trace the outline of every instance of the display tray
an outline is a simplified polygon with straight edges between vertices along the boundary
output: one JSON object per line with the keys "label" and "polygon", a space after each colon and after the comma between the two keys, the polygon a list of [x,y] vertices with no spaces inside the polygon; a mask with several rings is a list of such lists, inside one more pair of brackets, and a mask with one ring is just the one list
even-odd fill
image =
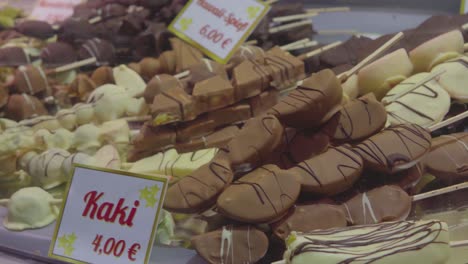
{"label": "display tray", "polygon": [[[8,231],[3,225],[0,225],[0,250],[6,252],[49,263],[65,263],[60,261],[54,260],[47,257],[48,252],[55,226],[55,223],[41,229],[29,230],[18,232]],[[197,255],[195,251],[181,248],[154,246],[151,254],[150,263],[167,264],[205,264],[206,262]],[[0,206],[0,220],[2,223],[7,213],[7,209]]]}

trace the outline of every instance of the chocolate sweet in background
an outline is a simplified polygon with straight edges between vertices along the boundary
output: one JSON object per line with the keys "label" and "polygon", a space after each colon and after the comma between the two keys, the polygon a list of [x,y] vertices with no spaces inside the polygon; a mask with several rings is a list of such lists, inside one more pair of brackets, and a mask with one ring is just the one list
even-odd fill
{"label": "chocolate sweet in background", "polygon": [[301,189],[299,182],[295,181],[292,173],[280,169],[274,165],[265,165],[251,172],[234,182],[220,194],[217,200],[217,207],[219,212],[229,218],[243,222],[250,223],[265,223],[270,222],[284,215],[292,205],[293,206],[299,195]]}
{"label": "chocolate sweet in background", "polygon": [[96,66],[109,65],[113,65],[116,60],[114,46],[109,42],[105,40],[97,38],[93,38],[84,42],[78,52],[79,56],[81,60],[93,57],[97,58],[96,59]]}
{"label": "chocolate sweet in background", "polygon": [[239,100],[255,96],[259,94],[270,86],[271,79],[267,68],[263,65],[258,63],[253,60],[248,59],[238,64],[238,65],[232,69],[232,82],[235,88],[235,96],[236,100]]}
{"label": "chocolate sweet in background", "polygon": [[387,118],[387,114],[384,105],[378,101],[372,93],[370,95],[357,99],[351,101],[344,105],[340,111],[334,115],[332,119],[324,126],[323,131],[336,143],[354,142],[363,140],[380,131],[385,125]]}
{"label": "chocolate sweet in background", "polygon": [[358,53],[365,53],[359,50],[366,50],[369,45],[374,41],[369,38],[361,36],[357,37],[353,35],[351,38],[344,42],[340,45],[332,49],[323,52],[320,56],[320,63],[322,67],[332,68],[341,65],[345,64],[356,65],[360,59]]}
{"label": "chocolate sweet in background", "polygon": [[223,263],[228,264],[233,264],[256,263],[266,255],[269,243],[268,237],[261,231],[252,226],[243,226],[239,227],[229,226],[224,226],[222,229],[214,231],[194,237],[192,240],[192,245],[200,256],[206,261],[211,264]]}
{"label": "chocolate sweet in background", "polygon": [[293,56],[287,52],[283,50],[277,46],[267,51],[265,57],[266,67],[271,77],[271,85],[275,88],[280,90],[289,88],[297,85],[297,82],[301,81],[305,78],[304,65],[302,60]]}
{"label": "chocolate sweet in background", "polygon": [[111,84],[115,83],[113,72],[112,68],[108,66],[102,66],[98,68],[92,73],[91,78],[93,80],[97,87],[98,87],[105,84]]}
{"label": "chocolate sweet in background", "polygon": [[433,139],[431,149],[427,156],[423,159],[428,172],[432,174],[447,184],[453,184],[459,182],[466,181],[468,178],[468,133],[464,132],[447,135],[443,135]]}
{"label": "chocolate sweet in background", "polygon": [[36,97],[28,95],[23,93],[24,94],[14,94],[9,97],[8,103],[5,110],[5,116],[10,119],[17,121],[20,121],[29,118],[43,115],[47,115],[48,113],[46,109],[42,103]]}
{"label": "chocolate sweet in background", "polygon": [[227,73],[224,66],[214,61],[207,59],[202,59],[199,63],[189,66],[190,75],[188,83],[190,87],[194,87],[198,83],[216,76],[219,76],[228,81]]}
{"label": "chocolate sweet in background", "polygon": [[405,220],[409,214],[411,209],[412,199],[404,190],[399,187],[390,185],[386,185],[358,195],[342,204],[343,209],[349,222],[353,225],[357,225],[374,224],[389,221],[398,221]]}
{"label": "chocolate sweet in background", "polygon": [[187,141],[188,142],[179,142],[175,145],[175,149],[180,153],[184,153],[191,152],[202,149],[215,147],[219,148],[223,147],[235,137],[236,137],[240,130],[236,125],[231,125],[217,130],[205,136]]}
{"label": "chocolate sweet in background", "polygon": [[420,126],[412,124],[405,124],[390,127],[373,136],[354,147],[354,149],[364,160],[366,169],[392,174],[412,167],[430,150],[431,144],[431,136],[429,132]]}
{"label": "chocolate sweet in background", "polygon": [[152,56],[153,57],[157,57],[163,52],[170,49],[171,47],[169,40],[171,33],[168,32],[165,23],[158,23],[146,22],[146,29],[140,33],[135,37],[133,41],[134,48],[133,54],[136,59],[141,58]]}
{"label": "chocolate sweet in background", "polygon": [[51,96],[51,88],[47,77],[41,67],[30,64],[30,65],[18,67],[15,74],[15,86],[16,90],[20,93],[26,93],[30,95],[35,95],[43,92],[47,92]]}
{"label": "chocolate sweet in background", "polygon": [[9,95],[9,89],[6,87],[0,85],[0,109],[1,109],[8,103]]}
{"label": "chocolate sweet in background", "polygon": [[297,205],[293,207],[288,215],[272,226],[273,232],[278,238],[283,240],[287,238],[292,231],[301,232],[309,232],[314,230],[334,228],[337,227],[343,227],[347,226],[347,222],[346,215],[341,206],[331,204],[317,203],[319,204],[301,205]]}
{"label": "chocolate sweet in background", "polygon": [[43,64],[48,68],[52,68],[57,67],[71,63],[76,62],[78,56],[74,48],[70,45],[66,43],[62,42],[52,42],[54,43],[49,43],[42,49],[41,54],[41,59]]}
{"label": "chocolate sweet in background", "polygon": [[47,22],[36,20],[26,20],[16,25],[15,29],[20,33],[24,35],[41,39],[47,39],[51,37],[55,34],[55,31],[49,23]]}
{"label": "chocolate sweet in background", "polygon": [[0,49],[0,67],[5,67],[3,66],[11,67],[15,67],[28,64],[31,63],[31,59],[29,55],[23,48],[19,47],[6,47]]}
{"label": "chocolate sweet in background", "polygon": [[326,117],[331,118],[334,113],[329,113],[339,111],[338,107],[341,102],[343,92],[339,81],[336,76],[332,71],[327,69],[319,72],[304,80],[302,84],[292,91],[268,112],[276,116],[282,123],[288,126],[298,128],[315,128],[327,121]]}
{"label": "chocolate sweet in background", "polygon": [[87,19],[75,18],[71,17],[73,18],[69,18],[62,23],[58,32],[58,37],[59,41],[63,41],[69,43],[73,45],[81,45],[87,40],[92,38],[96,36],[95,30],[95,26],[89,23]]}
{"label": "chocolate sweet in background", "polygon": [[175,71],[177,73],[182,72],[189,69],[193,65],[198,64],[203,57],[203,54],[197,49],[193,47],[184,41],[177,38],[171,38],[170,41],[172,49],[175,53],[176,66]]}
{"label": "chocolate sweet in background", "polygon": [[229,142],[229,144],[223,149],[226,153],[233,167],[240,170],[245,169],[250,170],[264,163],[267,159],[269,154],[280,144],[284,130],[283,126],[276,117],[267,115],[254,118],[248,120],[237,136]]}
{"label": "chocolate sweet in background", "polygon": [[209,163],[204,165],[189,175],[183,178],[168,189],[164,205],[164,208],[172,212],[187,213],[196,213],[204,211],[216,203],[216,199],[221,192],[232,182],[234,176],[229,164],[228,160],[218,155]]}
{"label": "chocolate sweet in background", "polygon": [[299,163],[295,166],[288,170],[298,177],[296,178],[301,184],[302,191],[320,195],[334,195],[350,189],[354,183],[358,180],[361,175],[364,168],[362,159],[357,153],[346,147],[340,146],[330,148],[325,152]]}

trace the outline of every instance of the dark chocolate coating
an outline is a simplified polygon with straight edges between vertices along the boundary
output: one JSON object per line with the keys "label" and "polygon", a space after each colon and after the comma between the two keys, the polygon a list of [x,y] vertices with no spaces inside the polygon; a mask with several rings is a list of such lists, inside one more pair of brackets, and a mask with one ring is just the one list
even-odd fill
{"label": "dark chocolate coating", "polygon": [[43,63],[46,67],[51,68],[57,67],[77,61],[77,55],[75,49],[70,45],[66,43],[62,42],[53,42],[55,43],[50,43],[45,46],[42,50],[41,54],[41,58]]}
{"label": "dark chocolate coating", "polygon": [[17,25],[16,26],[16,30],[22,34],[24,35],[33,37],[41,39],[47,39],[51,37],[56,33],[50,24],[46,22],[37,20],[26,20]]}
{"label": "dark chocolate coating", "polygon": [[34,117],[43,115],[47,115],[48,113],[43,104],[36,97],[25,94],[14,94],[9,97],[8,103],[6,107],[5,114],[7,118],[17,121],[21,121],[21,120]]}
{"label": "dark chocolate coating", "polygon": [[8,47],[4,48],[0,48],[0,67],[15,67],[28,64],[31,62],[29,56],[23,48],[17,47]]}
{"label": "dark chocolate coating", "polygon": [[243,222],[252,223],[264,223],[272,221],[285,214],[288,210],[296,201],[300,192],[300,184],[294,178],[293,172],[285,171],[280,169],[274,165],[265,165],[253,171],[234,182],[218,197],[217,202],[218,211],[229,218]]}
{"label": "dark chocolate coating", "polygon": [[87,41],[83,44],[79,50],[79,55],[80,59],[86,59],[91,57],[95,57],[97,61],[95,64],[99,66],[104,65],[113,65],[116,59],[115,54],[114,46],[108,41],[96,38],[94,38]]}

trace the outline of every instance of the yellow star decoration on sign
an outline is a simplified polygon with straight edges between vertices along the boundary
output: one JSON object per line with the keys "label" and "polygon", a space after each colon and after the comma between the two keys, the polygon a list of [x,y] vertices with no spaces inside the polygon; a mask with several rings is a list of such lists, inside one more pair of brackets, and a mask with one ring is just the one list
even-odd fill
{"label": "yellow star decoration on sign", "polygon": [[76,234],[73,231],[73,233],[66,235],[68,234],[63,235],[63,236],[58,238],[58,247],[64,249],[64,254],[67,256],[71,256],[74,250],[75,250],[74,245],[75,242],[77,238]]}
{"label": "yellow star decoration on sign", "polygon": [[247,8],[248,18],[250,19],[254,19],[257,15],[261,8],[257,6],[250,6]]}
{"label": "yellow star decoration on sign", "polygon": [[180,26],[182,30],[183,31],[184,31],[188,30],[189,26],[192,24],[193,20],[190,18],[181,18],[179,22]]}
{"label": "yellow star decoration on sign", "polygon": [[160,192],[160,188],[158,185],[154,185],[150,187],[148,187],[148,186],[140,190],[140,199],[146,201],[146,207],[154,207],[156,204],[158,200],[157,197],[159,190]]}

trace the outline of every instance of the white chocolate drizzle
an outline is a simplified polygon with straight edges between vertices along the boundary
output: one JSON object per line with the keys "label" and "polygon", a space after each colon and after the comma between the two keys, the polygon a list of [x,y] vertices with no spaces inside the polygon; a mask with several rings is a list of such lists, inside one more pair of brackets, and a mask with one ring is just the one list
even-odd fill
{"label": "white chocolate drizzle", "polygon": [[366,193],[363,193],[362,196],[362,204],[363,210],[364,222],[367,222],[367,212],[368,210],[370,214],[374,222],[374,223],[378,223],[378,221],[375,215],[370,201]]}
{"label": "white chocolate drizzle", "polygon": [[[233,246],[234,246],[232,242],[233,242],[232,236],[233,236],[232,230],[233,229],[229,230],[224,226],[223,227],[221,237],[220,257],[221,263],[222,264],[227,263],[227,259],[229,256],[230,251],[231,253],[232,263],[234,263],[234,257]],[[225,253],[224,246],[225,248],[225,243],[227,243],[227,248]]]}

